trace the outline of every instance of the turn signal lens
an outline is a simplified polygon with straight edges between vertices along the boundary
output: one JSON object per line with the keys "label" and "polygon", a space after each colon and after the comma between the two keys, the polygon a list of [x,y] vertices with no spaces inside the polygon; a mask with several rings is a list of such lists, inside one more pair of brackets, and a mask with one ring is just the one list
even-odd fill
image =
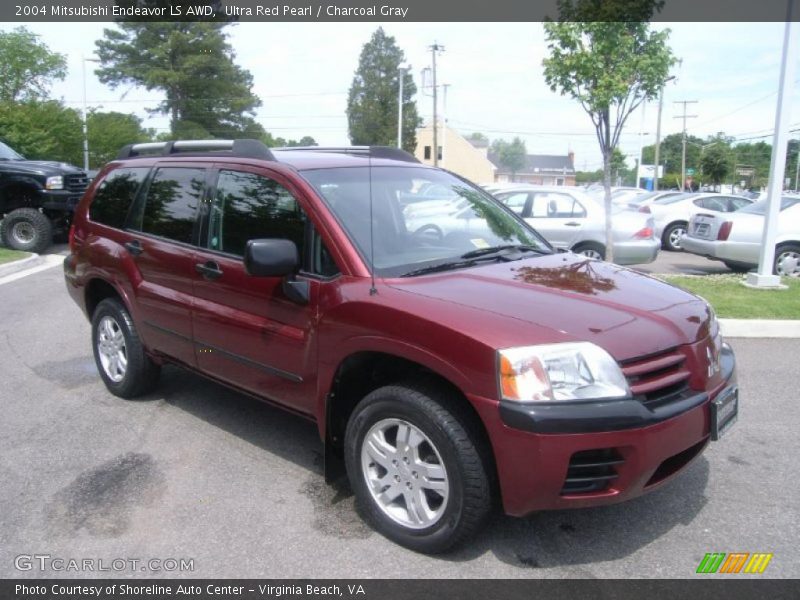
{"label": "turn signal lens", "polygon": [[649,239],[653,237],[653,229],[649,227],[645,227],[634,234],[634,238],[641,239]]}
{"label": "turn signal lens", "polygon": [[729,221],[722,224],[718,232],[717,241],[727,241],[732,230],[733,223]]}
{"label": "turn signal lens", "polygon": [[650,214],[652,212],[649,205],[647,205],[640,207],[638,210],[638,212]]}

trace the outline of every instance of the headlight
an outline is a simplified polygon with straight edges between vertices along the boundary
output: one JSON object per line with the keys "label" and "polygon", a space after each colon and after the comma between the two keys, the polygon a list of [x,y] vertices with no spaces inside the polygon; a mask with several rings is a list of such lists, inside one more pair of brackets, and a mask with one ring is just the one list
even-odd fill
{"label": "headlight", "polygon": [[505,349],[498,351],[499,384],[501,399],[525,402],[540,402],[622,398],[630,395],[628,384],[616,361],[603,349],[589,342],[540,345]]}
{"label": "headlight", "polygon": [[46,189],[50,190],[54,190],[63,189],[64,187],[63,176],[53,176],[47,178],[46,183]]}

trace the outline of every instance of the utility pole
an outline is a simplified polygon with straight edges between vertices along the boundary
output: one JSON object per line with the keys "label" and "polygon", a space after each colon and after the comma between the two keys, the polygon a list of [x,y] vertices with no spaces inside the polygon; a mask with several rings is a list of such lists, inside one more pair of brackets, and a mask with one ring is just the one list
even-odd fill
{"label": "utility pole", "polygon": [[795,182],[794,191],[797,192],[799,191],[798,184],[798,179],[800,176],[800,142],[799,140],[797,147],[796,167],[795,178]]}
{"label": "utility pole", "polygon": [[697,115],[687,115],[687,105],[699,102],[695,100],[689,101],[683,100],[685,101],[676,101],[675,104],[683,104],[683,115],[675,116],[674,118],[683,118],[682,147],[682,155],[681,178],[681,192],[685,191],[686,173],[686,147],[687,139],[686,130],[687,132],[686,121],[689,118],[697,118]]}
{"label": "utility pole", "polygon": [[437,43],[435,43],[429,47],[432,54],[432,74],[433,96],[433,162],[434,166],[438,166],[438,133],[437,96],[437,75],[436,56],[438,52],[442,52],[445,50],[444,46]]}
{"label": "utility pole", "polygon": [[656,136],[654,160],[655,173],[654,178],[654,191],[658,191],[659,167],[660,152],[661,132],[661,124],[663,107],[664,89],[667,82],[675,79],[675,75],[666,79],[660,91],[659,98]]}

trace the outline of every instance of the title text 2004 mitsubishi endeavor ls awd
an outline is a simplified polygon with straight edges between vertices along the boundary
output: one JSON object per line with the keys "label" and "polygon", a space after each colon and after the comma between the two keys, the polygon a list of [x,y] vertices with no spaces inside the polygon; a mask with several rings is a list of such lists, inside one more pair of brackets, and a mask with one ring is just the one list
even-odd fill
{"label": "title text 2004 mitsubishi endeavor ls awd", "polygon": [[[407,153],[389,148],[311,148],[270,150],[256,141],[182,142],[128,146],[99,175],[78,206],[71,235],[71,253],[64,262],[67,289],[91,321],[94,355],[101,376],[111,393],[127,399],[153,388],[163,362],[175,363],[314,420],[325,443],[326,473],[342,459],[362,511],[375,528],[400,544],[425,552],[443,552],[479,529],[496,497],[508,514],[615,503],[654,489],[685,467],[736,420],[738,399],[733,352],[721,339],[713,310],[700,298],[630,270],[569,253],[559,253],[512,212],[477,187],[446,171],[421,165]],[[431,202],[424,221],[406,219],[406,208],[418,202]],[[432,186],[449,192],[431,203]]]}

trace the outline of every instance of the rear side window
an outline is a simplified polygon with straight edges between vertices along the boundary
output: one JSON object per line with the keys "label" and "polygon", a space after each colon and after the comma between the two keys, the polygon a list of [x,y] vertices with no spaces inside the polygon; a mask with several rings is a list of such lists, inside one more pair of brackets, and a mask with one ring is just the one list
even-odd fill
{"label": "rear side window", "polygon": [[141,184],[149,171],[149,168],[122,168],[111,172],[100,185],[89,208],[89,218],[94,222],[117,228],[123,228],[129,210],[135,198]]}
{"label": "rear side window", "polygon": [[148,188],[143,213],[138,223],[132,227],[146,233],[185,243],[192,243],[193,232],[198,206],[204,195],[205,170],[193,168],[162,168],[157,170]]}

